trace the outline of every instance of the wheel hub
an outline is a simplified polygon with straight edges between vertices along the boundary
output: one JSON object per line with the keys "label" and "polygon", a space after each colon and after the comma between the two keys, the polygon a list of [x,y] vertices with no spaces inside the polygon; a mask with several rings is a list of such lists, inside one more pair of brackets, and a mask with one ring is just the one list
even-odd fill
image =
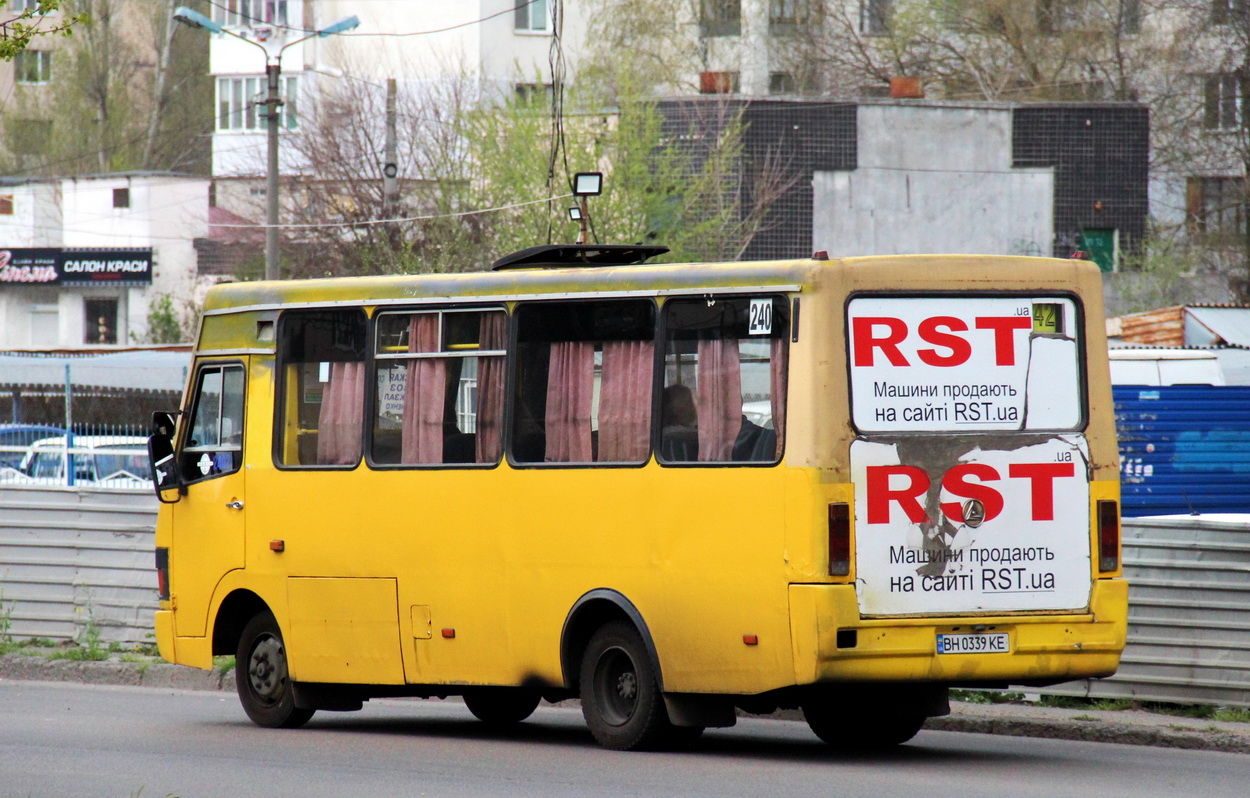
{"label": "wheel hub", "polygon": [[637,678],[635,672],[628,671],[623,673],[618,677],[616,687],[619,696],[628,701],[633,701],[637,694]]}
{"label": "wheel hub", "polygon": [[283,648],[277,640],[271,637],[260,641],[253,650],[248,667],[249,680],[253,690],[258,696],[269,699],[276,699],[283,689],[286,676],[285,657]]}

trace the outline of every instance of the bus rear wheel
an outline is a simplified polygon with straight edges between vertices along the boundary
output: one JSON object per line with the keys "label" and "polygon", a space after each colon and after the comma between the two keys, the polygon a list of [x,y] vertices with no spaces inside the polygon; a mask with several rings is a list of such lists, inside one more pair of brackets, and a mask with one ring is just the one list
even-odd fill
{"label": "bus rear wheel", "polygon": [[494,725],[505,725],[518,723],[528,718],[540,703],[541,697],[537,692],[523,688],[493,687],[485,687],[466,691],[463,696],[463,701],[471,713],[481,721]]}
{"label": "bus rear wheel", "polygon": [[259,726],[269,728],[296,728],[305,724],[314,714],[314,710],[296,707],[293,687],[289,677],[285,646],[278,623],[271,613],[263,612],[253,617],[244,628],[238,644],[236,662],[236,686],[240,701],[248,717]]}
{"label": "bus rear wheel", "polygon": [[868,750],[890,748],[907,742],[918,733],[927,716],[922,710],[901,706],[887,706],[864,704],[848,704],[823,700],[802,703],[804,717],[810,728],[822,741],[840,750]]}
{"label": "bus rear wheel", "polygon": [[615,620],[599,628],[591,638],[583,657],[580,672],[580,695],[584,717],[593,736],[600,745],[611,750],[634,750],[664,747],[672,742],[672,729],[654,670],[640,635],[630,623]]}

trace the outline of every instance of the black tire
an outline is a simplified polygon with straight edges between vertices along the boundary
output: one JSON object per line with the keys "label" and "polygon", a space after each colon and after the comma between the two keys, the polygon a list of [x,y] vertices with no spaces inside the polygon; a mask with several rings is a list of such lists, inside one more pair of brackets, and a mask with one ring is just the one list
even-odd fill
{"label": "black tire", "polygon": [[926,717],[922,711],[901,707],[873,707],[818,700],[801,704],[804,717],[810,728],[822,741],[840,750],[879,750],[895,747],[912,739],[922,727]]}
{"label": "black tire", "polygon": [[518,723],[530,717],[542,699],[539,693],[524,688],[484,687],[465,692],[463,696],[464,703],[472,714],[481,721],[494,725],[508,725]]}
{"label": "black tire", "polygon": [[642,750],[666,747],[673,742],[674,734],[648,653],[639,634],[631,624],[623,621],[615,621],[604,625],[593,634],[584,654],[580,671],[580,695],[584,717],[593,736],[600,745],[611,750]]}
{"label": "black tire", "polygon": [[296,728],[305,724],[313,715],[315,710],[297,707],[288,671],[285,646],[280,629],[273,615],[267,611],[255,615],[244,628],[238,644],[236,662],[236,686],[240,701],[248,717],[257,725],[268,728]]}

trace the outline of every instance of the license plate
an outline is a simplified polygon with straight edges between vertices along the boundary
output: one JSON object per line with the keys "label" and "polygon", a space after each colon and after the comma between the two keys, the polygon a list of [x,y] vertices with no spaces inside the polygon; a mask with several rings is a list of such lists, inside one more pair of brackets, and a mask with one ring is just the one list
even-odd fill
{"label": "license plate", "polygon": [[937,654],[992,653],[1009,653],[1009,635],[1005,633],[985,633],[981,634],[937,634]]}

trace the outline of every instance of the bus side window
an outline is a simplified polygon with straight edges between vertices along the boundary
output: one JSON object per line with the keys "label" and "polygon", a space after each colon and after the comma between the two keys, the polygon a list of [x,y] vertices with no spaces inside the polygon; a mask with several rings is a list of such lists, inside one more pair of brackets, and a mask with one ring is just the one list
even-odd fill
{"label": "bus side window", "polygon": [[777,463],[780,459],[784,443],[789,330],[789,305],[784,297],[728,297],[669,300],[665,305],[665,357],[658,454],[661,464],[725,462]]}
{"label": "bus side window", "polygon": [[188,436],[183,447],[180,460],[183,476],[189,482],[235,472],[241,467],[243,434],[245,383],[242,365],[208,365],[200,369],[197,379]]}
{"label": "bus side window", "polygon": [[370,462],[375,465],[439,465],[496,464],[501,457],[502,445],[507,317],[503,309],[430,311],[380,314],[376,327],[375,358],[376,401],[372,413]]}
{"label": "bus side window", "polygon": [[608,300],[596,302],[524,303],[517,308],[516,386],[510,456],[517,463],[645,463],[650,454],[649,439],[654,364],[655,306],[650,300]]}
{"label": "bus side window", "polygon": [[279,410],[275,436],[275,462],[284,467],[336,466],[354,468],[361,460],[366,380],[366,318],[362,309],[296,311],[286,313],[280,319],[278,340]]}

